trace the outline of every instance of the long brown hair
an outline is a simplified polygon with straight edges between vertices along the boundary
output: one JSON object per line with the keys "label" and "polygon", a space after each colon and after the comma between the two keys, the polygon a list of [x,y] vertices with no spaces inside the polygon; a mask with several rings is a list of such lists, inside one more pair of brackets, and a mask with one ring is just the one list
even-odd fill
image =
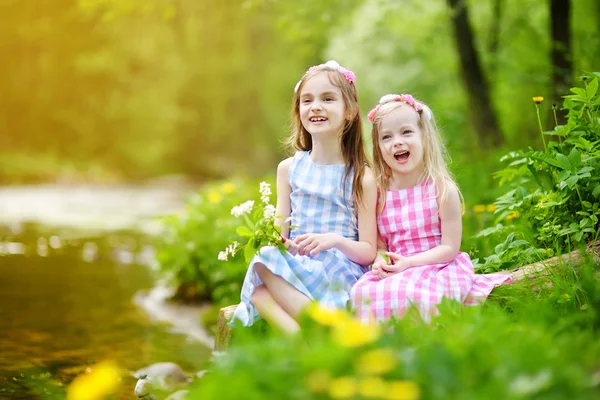
{"label": "long brown hair", "polygon": [[313,146],[312,138],[301,122],[300,111],[300,96],[302,88],[307,80],[319,73],[326,72],[332,84],[340,89],[345,106],[346,114],[350,115],[350,119],[346,119],[340,139],[340,144],[345,166],[345,183],[353,170],[352,189],[353,202],[357,205],[362,205],[364,201],[363,197],[362,182],[366,168],[369,164],[364,145],[362,126],[357,93],[354,83],[348,82],[342,74],[336,70],[325,65],[320,65],[303,76],[293,97],[293,102],[291,112],[292,125],[291,134],[286,143],[289,148],[301,151],[311,151]]}

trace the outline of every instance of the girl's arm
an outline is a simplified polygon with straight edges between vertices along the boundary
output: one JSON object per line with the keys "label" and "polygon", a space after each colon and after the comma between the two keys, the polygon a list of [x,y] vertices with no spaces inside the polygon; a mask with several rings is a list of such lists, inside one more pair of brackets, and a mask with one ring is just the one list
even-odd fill
{"label": "girl's arm", "polygon": [[340,242],[336,247],[341,251],[352,261],[361,265],[369,265],[374,261],[377,255],[378,239],[376,221],[376,213],[377,187],[375,178],[373,173],[369,168],[365,168],[365,173],[362,180],[363,198],[363,204],[357,205],[358,223],[358,231],[359,235],[358,242],[344,237],[340,236]]}
{"label": "girl's arm", "polygon": [[315,256],[321,251],[327,250],[335,247],[345,254],[352,261],[361,265],[368,265],[372,263],[376,255],[377,238],[376,217],[376,181],[370,169],[366,169],[362,184],[364,201],[362,205],[357,205],[358,225],[358,232],[359,236],[358,241],[346,238],[339,234],[335,233],[313,234],[307,234],[299,235],[294,241],[298,246],[298,254],[302,255]]}
{"label": "girl's arm", "polygon": [[395,260],[394,265],[387,268],[391,271],[400,271],[407,268],[425,265],[448,263],[456,257],[459,251],[462,235],[462,216],[460,199],[457,187],[451,184],[448,188],[448,196],[440,205],[439,209],[441,228],[441,244],[429,250],[414,255],[409,257],[405,257],[392,253],[385,253]]}
{"label": "girl's arm", "polygon": [[291,193],[291,189],[288,177],[289,169],[292,162],[292,158],[288,158],[280,162],[277,169],[277,175],[276,190],[277,194],[276,211],[276,216],[280,216],[284,217],[275,219],[275,224],[281,227],[281,236],[285,238],[289,238],[289,231],[290,221],[284,222],[291,214],[291,201],[290,197]]}

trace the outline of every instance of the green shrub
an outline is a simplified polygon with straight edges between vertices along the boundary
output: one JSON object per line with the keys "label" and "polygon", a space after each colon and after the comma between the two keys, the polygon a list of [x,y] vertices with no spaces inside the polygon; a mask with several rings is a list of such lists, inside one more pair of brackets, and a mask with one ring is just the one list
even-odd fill
{"label": "green shrub", "polygon": [[[548,256],[555,252],[560,253],[577,248],[592,240],[598,240],[600,207],[598,200],[600,196],[600,96],[599,87],[600,73],[583,75],[584,88],[571,88],[573,94],[565,96],[564,107],[568,112],[566,125],[556,126],[553,131],[541,132],[545,148],[541,150],[528,149],[509,153],[501,160],[510,162],[508,166],[496,174],[501,184],[508,183],[510,190],[496,200],[497,226],[480,232],[479,236],[512,232],[505,242],[496,248],[496,254],[488,257],[482,267],[485,272],[508,268]],[[539,115],[539,102],[536,106]],[[549,140],[546,146],[546,136]]]}
{"label": "green shrub", "polygon": [[169,216],[164,219],[166,230],[157,247],[157,260],[162,274],[179,289],[176,296],[184,300],[209,301],[218,306],[233,304],[239,301],[239,295],[247,267],[241,253],[229,258],[227,262],[218,260],[218,254],[233,240],[241,240],[235,229],[241,224],[231,214],[231,209],[242,202],[251,199],[260,200],[258,181],[219,182],[206,185],[188,201],[181,213]]}
{"label": "green shrub", "polygon": [[597,361],[600,356],[600,343],[597,339],[600,317],[600,289],[596,267],[591,263],[576,274],[568,267],[540,282],[536,290],[529,287],[529,282],[501,287],[483,307],[467,307],[448,301],[440,305],[440,314],[429,324],[422,322],[415,313],[390,324],[389,329],[361,325],[342,311],[308,311],[301,332],[294,337],[280,336],[263,330],[238,328],[234,332],[234,345],[224,354],[216,356],[209,372],[194,388],[190,398],[249,399],[419,399],[595,399],[598,395]]}

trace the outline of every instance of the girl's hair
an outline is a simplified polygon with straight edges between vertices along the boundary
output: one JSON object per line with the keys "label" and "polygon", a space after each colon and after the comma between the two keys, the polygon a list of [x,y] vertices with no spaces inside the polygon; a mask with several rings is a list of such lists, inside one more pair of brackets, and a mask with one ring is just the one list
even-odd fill
{"label": "girl's hair", "polygon": [[336,69],[324,64],[310,68],[298,83],[294,94],[291,112],[292,126],[292,133],[286,142],[289,148],[302,151],[311,151],[313,146],[311,134],[306,130],[301,121],[300,112],[300,96],[305,82],[319,73],[327,73],[331,83],[340,89],[345,106],[345,114],[350,116],[350,120],[346,118],[339,141],[345,164],[345,174],[344,183],[346,183],[350,174],[354,172],[352,180],[352,197],[357,206],[363,204],[363,199],[362,181],[366,167],[370,165],[364,146],[362,125],[356,88],[353,82],[342,72],[343,68]]}
{"label": "girl's hair", "polygon": [[450,187],[454,186],[457,190],[462,203],[463,199],[459,188],[447,167],[448,154],[437,127],[432,112],[424,103],[414,100],[413,104],[407,103],[396,96],[396,98],[379,105],[368,114],[373,124],[372,130],[373,162],[380,194],[380,200],[378,212],[382,211],[385,204],[386,195],[392,175],[391,168],[384,162],[379,143],[379,132],[381,121],[384,117],[400,107],[412,107],[418,115],[418,124],[422,133],[423,149],[423,159],[424,167],[419,182],[431,180],[436,188],[438,203],[442,202],[447,198]]}

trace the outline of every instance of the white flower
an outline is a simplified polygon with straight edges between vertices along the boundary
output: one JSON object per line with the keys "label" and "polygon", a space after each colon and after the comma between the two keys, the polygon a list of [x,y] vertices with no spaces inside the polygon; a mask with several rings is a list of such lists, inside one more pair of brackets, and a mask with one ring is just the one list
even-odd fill
{"label": "white flower", "polygon": [[237,218],[245,214],[249,214],[251,211],[254,205],[254,200],[250,200],[245,202],[238,206],[233,207],[231,211],[231,214]]}
{"label": "white flower", "polygon": [[263,214],[265,219],[271,220],[275,218],[275,206],[274,206],[270,204],[266,205],[263,212],[265,213]]}
{"label": "white flower", "polygon": [[227,255],[227,251],[220,251],[218,255],[218,260],[223,261],[227,261],[228,257]]}
{"label": "white flower", "polygon": [[261,200],[263,204],[268,204],[270,200],[270,197],[272,193],[270,188],[270,184],[266,183],[264,181],[260,183],[260,186]]}
{"label": "white flower", "polygon": [[237,250],[239,243],[234,241],[233,244],[229,245],[226,250],[226,253],[231,254],[231,256],[234,256]]}
{"label": "white flower", "polygon": [[334,60],[330,60],[325,63],[326,66],[333,69],[337,69],[336,70],[340,68],[340,64],[336,61]]}

